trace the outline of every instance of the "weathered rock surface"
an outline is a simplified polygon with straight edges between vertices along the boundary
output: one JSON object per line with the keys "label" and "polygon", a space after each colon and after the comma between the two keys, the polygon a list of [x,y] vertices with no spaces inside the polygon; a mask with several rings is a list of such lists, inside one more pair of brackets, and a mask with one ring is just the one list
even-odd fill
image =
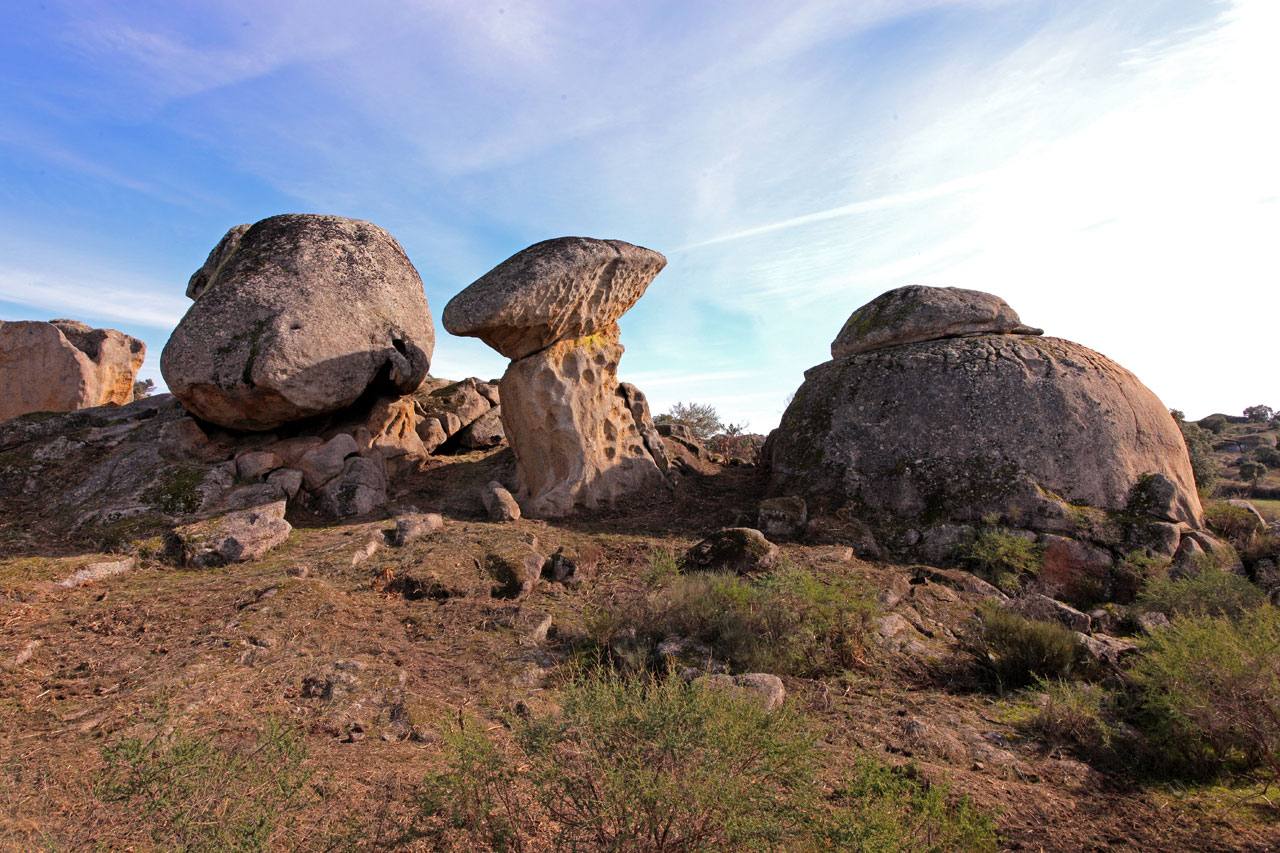
{"label": "weathered rock surface", "polygon": [[518,520],[521,516],[521,509],[511,492],[497,482],[489,482],[482,491],[482,501],[490,519],[496,521],[509,521]]}
{"label": "weathered rock surface", "polygon": [[[852,507],[881,531],[949,524],[989,523],[993,517],[1003,526],[1070,535],[1079,523],[1081,505],[1119,513],[1127,511],[1134,486],[1152,474],[1171,484],[1171,496],[1157,519],[1201,525],[1202,515],[1183,438],[1167,409],[1133,374],[1098,353],[1068,341],[1025,334],[978,334],[899,344],[848,355],[810,369],[769,443],[770,495],[804,495],[812,513]],[[918,324],[908,318],[898,320],[914,333]]]}
{"label": "weathered rock surface", "polygon": [[48,322],[32,321],[0,322],[0,421],[35,412],[65,412],[111,404],[122,405],[132,401],[136,376],[145,356],[145,345],[140,341],[113,329],[95,329],[72,320],[55,320]]}
{"label": "weathered rock surface", "polygon": [[240,430],[267,430],[289,422],[344,409],[372,388],[394,396],[414,391],[426,376],[434,343],[432,322],[418,273],[393,237],[373,223],[322,215],[282,215],[260,221],[235,238],[239,227],[226,236],[193,279],[190,289],[197,298],[172,335],[162,355],[161,369],[170,389],[191,412],[212,423]]}
{"label": "weathered rock surface", "polygon": [[[611,504],[621,496],[664,482],[659,461],[647,444],[657,443],[642,395],[619,386],[616,369],[623,351],[616,321],[641,295],[666,262],[659,253],[619,241],[568,237],[538,243],[503,262],[452,299],[444,311],[444,324],[451,333],[478,337],[513,360],[499,384],[503,429],[517,459],[518,500],[524,514],[536,517],[562,517],[579,509]],[[442,422],[444,433],[451,434],[461,427]]]}
{"label": "weathered rock surface", "polygon": [[781,707],[785,701],[786,695],[785,686],[778,676],[767,673],[747,673],[735,676],[724,674],[712,674],[700,676],[693,681],[694,686],[702,689],[724,691],[759,704],[766,711],[771,712]]}
{"label": "weathered rock surface", "polygon": [[686,570],[723,572],[747,575],[771,570],[777,566],[780,559],[780,552],[777,546],[767,540],[760,531],[750,528],[725,528],[710,535],[689,549],[683,557],[682,565]]}
{"label": "weathered rock surface", "polygon": [[832,357],[837,359],[863,352],[909,343],[980,334],[1013,334],[1040,335],[1043,331],[1022,324],[1018,315],[1003,299],[988,293],[958,288],[917,286],[900,287],[884,293],[852,314],[831,346]]}
{"label": "weathered rock surface", "polygon": [[783,496],[764,500],[760,505],[758,511],[758,526],[762,533],[772,541],[785,541],[797,538],[804,533],[808,521],[806,504],[802,498],[795,496]]}
{"label": "weathered rock surface", "polygon": [[516,457],[519,486],[517,498],[525,515],[544,518],[568,516],[581,506],[590,509],[610,504],[623,495],[662,484],[662,475],[648,449],[632,414],[617,391],[617,366],[623,350],[615,328],[588,338],[558,342],[536,354],[512,363],[501,380],[501,414],[507,437]]}
{"label": "weathered rock surface", "polygon": [[235,512],[175,528],[169,537],[168,546],[171,555],[183,565],[204,568],[214,567],[257,559],[287,539],[293,527],[284,519],[286,505],[283,500],[275,503]]}
{"label": "weathered rock surface", "polygon": [[524,358],[559,341],[586,337],[607,329],[638,300],[667,261],[660,253],[621,241],[578,237],[563,237],[540,242],[513,255],[454,297],[446,307],[443,316],[444,327],[454,335],[478,337],[512,360]]}
{"label": "weathered rock surface", "polygon": [[390,543],[396,547],[401,547],[417,539],[443,529],[444,523],[443,517],[437,513],[410,513],[395,517],[395,527],[389,537]]}

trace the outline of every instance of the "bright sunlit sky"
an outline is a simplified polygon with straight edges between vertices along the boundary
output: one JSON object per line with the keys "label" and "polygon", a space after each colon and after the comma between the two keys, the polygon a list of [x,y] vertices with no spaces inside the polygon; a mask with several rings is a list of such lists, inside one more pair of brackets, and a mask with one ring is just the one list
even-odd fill
{"label": "bright sunlit sky", "polygon": [[1003,295],[1029,323],[1100,350],[1131,369],[1169,404],[1195,417],[1261,402],[1280,406],[1276,364],[1280,298],[1280,1],[957,0],[574,2],[507,0],[263,0],[232,2],[6,0],[0,40],[0,319],[70,317],[122,329],[148,342],[144,375],[159,380],[159,351],[186,308],[185,282],[228,227],[283,212],[323,212],[372,220],[396,235],[421,273],[438,330],[433,375],[498,377],[506,361],[479,341],[449,337],[438,324],[447,299],[513,252],[544,238],[571,234],[624,239],[665,252],[670,264],[623,321],[622,377],[642,386],[659,412],[678,399],[712,403],[726,419],[769,430],[809,366],[819,363],[849,313],[883,290],[912,283],[971,287]]}

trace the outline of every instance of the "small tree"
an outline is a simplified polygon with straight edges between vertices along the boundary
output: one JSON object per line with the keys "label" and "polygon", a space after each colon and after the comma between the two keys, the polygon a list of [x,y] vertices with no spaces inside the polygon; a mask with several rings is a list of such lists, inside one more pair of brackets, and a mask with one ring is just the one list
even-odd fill
{"label": "small tree", "polygon": [[1241,462],[1238,468],[1241,478],[1250,484],[1255,489],[1258,484],[1266,474],[1267,470],[1266,466],[1261,463],[1252,461]]}
{"label": "small tree", "polygon": [[657,416],[654,421],[659,424],[679,424],[687,427],[699,441],[705,442],[726,429],[713,405],[677,402],[667,412]]}
{"label": "small tree", "polygon": [[1275,417],[1276,412],[1268,406],[1262,405],[1256,405],[1245,408],[1243,412],[1244,416],[1252,422],[1265,423],[1271,420]]}
{"label": "small tree", "polygon": [[133,382],[133,400],[140,400],[149,397],[153,392],[155,387],[154,380],[148,379]]}

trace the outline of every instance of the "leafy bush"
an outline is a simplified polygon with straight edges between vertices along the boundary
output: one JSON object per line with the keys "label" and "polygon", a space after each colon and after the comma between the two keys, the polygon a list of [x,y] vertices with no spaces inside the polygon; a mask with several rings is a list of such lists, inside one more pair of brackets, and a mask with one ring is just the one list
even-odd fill
{"label": "leafy bush", "polygon": [[1238,549],[1246,548],[1256,533],[1262,528],[1256,515],[1245,508],[1223,501],[1210,501],[1205,504],[1204,513],[1207,526],[1215,533],[1225,538]]}
{"label": "leafy bush", "polygon": [[1222,414],[1213,414],[1202,419],[1198,422],[1198,426],[1216,435],[1222,433],[1226,428],[1229,422],[1226,416]]}
{"label": "leafy bush", "polygon": [[1195,481],[1200,492],[1207,495],[1211,493],[1219,478],[1219,466],[1212,448],[1212,435],[1222,430],[1226,423],[1224,418],[1217,429],[1210,429],[1204,420],[1199,424],[1187,422],[1175,412],[1175,420],[1182,433],[1187,447]]}
{"label": "leafy bush", "polygon": [[1132,670],[1142,714],[1142,724],[1153,748],[1153,755],[1173,770],[1211,776],[1231,769],[1248,770],[1264,767],[1275,775],[1280,769],[1280,609],[1265,605],[1246,614],[1238,621],[1220,617],[1195,617],[1176,620],[1170,627],[1154,634]]}
{"label": "leafy bush", "polygon": [[995,825],[990,816],[978,810],[966,799],[950,804],[946,788],[924,784],[909,770],[894,768],[863,758],[855,764],[853,777],[837,791],[835,799],[840,808],[832,815],[831,826],[823,833],[824,849],[940,853],[959,850],[980,851],[996,849]]}
{"label": "leafy bush", "polygon": [[1280,450],[1274,447],[1266,446],[1262,446],[1255,449],[1254,454],[1256,460],[1269,468],[1276,469],[1280,469]]}
{"label": "leafy bush", "polygon": [[1156,578],[1150,581],[1136,602],[1140,610],[1161,612],[1171,618],[1208,616],[1235,618],[1264,604],[1267,599],[1262,590],[1244,578],[1220,569],[1207,569],[1194,575],[1178,579]]}
{"label": "leafy bush", "polygon": [[1038,574],[1042,566],[1042,549],[1031,539],[1020,537],[1007,530],[996,528],[985,528],[978,533],[973,542],[959,545],[954,556],[969,569],[986,577],[1003,589],[1009,590],[1017,587],[1023,577]]}
{"label": "leafy bush", "polygon": [[649,568],[645,578],[647,585],[657,587],[670,582],[680,574],[679,562],[675,553],[671,549],[663,548],[656,548],[651,551]]}
{"label": "leafy bush", "polygon": [[678,424],[688,427],[698,440],[705,443],[719,433],[724,432],[725,426],[714,407],[706,404],[676,402],[668,411],[653,418],[657,424]]}
{"label": "leafy bush", "polygon": [[103,750],[106,766],[97,789],[105,801],[123,803],[150,826],[152,839],[163,848],[191,850],[266,850],[273,843],[286,816],[303,808],[303,789],[310,775],[301,768],[307,752],[299,732],[271,721],[251,748],[226,747],[193,735],[178,733],[169,738],[127,739]]}
{"label": "leafy bush", "polygon": [[516,763],[501,753],[477,720],[460,717],[457,726],[444,726],[441,733],[445,754],[444,768],[427,775],[420,788],[417,803],[418,810],[427,820],[398,840],[402,844],[421,838],[429,838],[440,847],[451,833],[457,833],[489,850],[523,849],[523,838],[531,829],[528,812],[518,797]]}
{"label": "leafy bush", "polygon": [[1267,472],[1267,467],[1263,463],[1252,461],[1243,461],[1238,466],[1238,471],[1241,479],[1255,486],[1264,478]]}
{"label": "leafy bush", "polygon": [[1054,748],[1070,747],[1085,757],[1098,758],[1104,756],[1111,745],[1115,728],[1109,718],[1114,696],[1100,685],[1058,680],[1040,681],[1041,693],[1038,706],[1025,722],[1022,727]]}
{"label": "leafy bush", "polygon": [[747,579],[731,575],[701,574],[682,576],[652,596],[633,630],[657,640],[674,635],[692,638],[708,645],[737,669],[816,677],[846,670],[862,662],[875,609],[873,594],[861,583],[847,577],[818,578],[808,570],[786,564],[778,573]]}
{"label": "leafy bush", "polygon": [[984,603],[978,611],[975,624],[965,642],[966,649],[981,669],[1000,689],[1022,687],[1039,679],[1062,678],[1070,674],[1079,656],[1078,642],[1073,632],[1058,624],[1027,619],[996,604]]}
{"label": "leafy bush", "polygon": [[717,849],[828,849],[834,846],[898,850],[993,849],[993,823],[964,800],[949,806],[947,792],[870,761],[858,762],[852,779],[827,798],[820,783],[817,742],[805,719],[788,709],[767,713],[760,704],[729,692],[702,689],[675,676],[627,678],[597,671],[572,681],[563,692],[561,711],[515,723],[515,754],[508,761],[477,727],[464,737],[447,736],[445,768],[424,782],[419,837],[493,849],[523,849],[536,838],[558,849],[675,851]]}

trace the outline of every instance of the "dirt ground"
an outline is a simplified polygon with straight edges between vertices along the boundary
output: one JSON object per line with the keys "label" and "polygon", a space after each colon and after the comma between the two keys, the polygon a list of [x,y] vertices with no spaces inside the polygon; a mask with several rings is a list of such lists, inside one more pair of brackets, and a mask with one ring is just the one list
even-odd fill
{"label": "dirt ground", "polygon": [[[258,561],[212,570],[179,570],[158,557],[154,541],[141,543],[135,569],[75,588],[56,583],[88,563],[114,556],[85,552],[73,541],[4,546],[0,561],[0,848],[18,850],[154,849],[148,829],[126,806],[99,797],[104,748],[131,736],[145,739],[176,729],[220,740],[251,740],[268,719],[287,721],[306,733],[309,806],[271,839],[278,849],[375,848],[407,793],[439,759],[438,726],[461,713],[476,714],[500,731],[500,717],[518,701],[533,705],[549,695],[570,638],[589,611],[640,589],[654,551],[680,552],[709,529],[749,521],[758,496],[756,472],[747,465],[685,480],[676,491],[568,523],[529,521],[501,524],[480,520],[474,494],[508,460],[500,454],[456,457],[418,476],[398,498],[402,506],[445,513],[444,530],[398,549],[383,546],[364,561],[357,556],[390,525],[387,519],[328,526],[300,517],[288,542]],[[1138,788],[1024,738],[1008,720],[1008,701],[953,685],[936,674],[951,645],[950,634],[971,613],[977,598],[944,582],[911,583],[905,603],[934,636],[926,655],[882,650],[864,671],[825,681],[786,679],[789,696],[821,724],[830,765],[838,767],[865,749],[892,763],[914,762],[929,780],[943,781],[997,815],[1002,846],[1014,850],[1264,850],[1280,848],[1280,823],[1264,799],[1239,800],[1232,792]],[[571,588],[545,581],[524,601],[495,598],[485,556],[534,539],[545,552],[561,546],[598,557],[581,583]],[[854,573],[879,588],[906,587],[912,569],[833,557],[830,546],[787,545],[786,556],[819,572]],[[41,520],[8,518],[0,542],[31,542]],[[543,641],[534,632],[549,614],[553,627]]]}

